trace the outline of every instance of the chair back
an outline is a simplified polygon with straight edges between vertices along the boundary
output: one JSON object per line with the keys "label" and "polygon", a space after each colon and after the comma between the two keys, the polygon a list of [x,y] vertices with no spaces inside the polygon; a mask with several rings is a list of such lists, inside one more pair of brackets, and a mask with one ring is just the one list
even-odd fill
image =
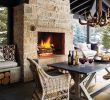
{"label": "chair back", "polygon": [[79,43],[79,48],[81,51],[84,57],[89,58],[91,57],[94,58],[97,52],[88,48],[88,44],[84,43]]}
{"label": "chair back", "polygon": [[30,67],[33,77],[34,80],[36,85],[37,89],[42,90],[42,88],[41,84],[38,70],[39,70],[40,66],[38,66],[37,62],[29,58],[26,59],[30,62]]}
{"label": "chair back", "polygon": [[89,50],[89,49],[86,43],[78,43],[78,48],[83,51],[85,50]]}
{"label": "chair back", "polygon": [[43,91],[46,91],[44,90],[48,91],[45,89],[46,86],[47,88],[47,84],[50,78],[50,77],[43,69],[36,61],[28,58],[28,59],[30,62],[30,68],[32,72],[34,80],[35,80],[37,88],[38,88]]}

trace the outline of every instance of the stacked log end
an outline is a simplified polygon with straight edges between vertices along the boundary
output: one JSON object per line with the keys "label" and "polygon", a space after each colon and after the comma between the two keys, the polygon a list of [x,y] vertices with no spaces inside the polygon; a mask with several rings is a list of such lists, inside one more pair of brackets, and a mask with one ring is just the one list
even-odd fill
{"label": "stacked log end", "polygon": [[10,83],[10,71],[5,71],[7,72],[0,72],[0,85],[6,85]]}

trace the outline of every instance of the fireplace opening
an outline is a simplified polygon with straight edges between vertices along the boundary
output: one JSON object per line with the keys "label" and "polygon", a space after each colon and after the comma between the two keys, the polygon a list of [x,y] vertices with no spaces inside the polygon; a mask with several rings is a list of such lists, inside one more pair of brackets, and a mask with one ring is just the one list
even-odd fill
{"label": "fireplace opening", "polygon": [[38,32],[38,55],[41,57],[51,57],[55,55],[63,55],[65,50],[65,46],[64,48],[65,44],[65,37],[64,39],[65,35],[64,33],[47,32]]}

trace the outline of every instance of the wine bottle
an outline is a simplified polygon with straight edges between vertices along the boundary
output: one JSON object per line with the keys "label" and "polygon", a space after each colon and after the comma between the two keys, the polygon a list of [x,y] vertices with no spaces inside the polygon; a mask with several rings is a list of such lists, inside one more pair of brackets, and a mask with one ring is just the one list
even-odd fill
{"label": "wine bottle", "polygon": [[99,56],[99,48],[97,44],[97,50],[96,48],[97,54],[95,55]]}
{"label": "wine bottle", "polygon": [[69,51],[68,58],[68,65],[71,65],[71,51]]}
{"label": "wine bottle", "polygon": [[75,60],[75,65],[78,65],[78,58],[79,60],[78,56],[78,52],[76,48]]}
{"label": "wine bottle", "polygon": [[74,51],[72,51],[71,61],[71,65],[75,64],[74,63]]}

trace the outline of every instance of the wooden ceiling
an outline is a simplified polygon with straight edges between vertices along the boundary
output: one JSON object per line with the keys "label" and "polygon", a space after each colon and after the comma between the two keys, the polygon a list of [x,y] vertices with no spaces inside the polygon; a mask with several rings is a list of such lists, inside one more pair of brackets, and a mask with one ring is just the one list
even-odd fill
{"label": "wooden ceiling", "polygon": [[[71,13],[77,15],[82,15],[83,16],[86,11],[86,15],[89,15],[90,11],[92,15],[95,16],[96,14],[96,3],[95,5],[96,0],[70,0],[70,5]],[[107,9],[110,8],[110,0],[102,0],[102,5],[103,9],[102,7],[103,14],[107,13]]]}
{"label": "wooden ceiling", "polygon": [[83,14],[85,10],[87,13],[88,13],[92,7],[93,6],[94,0],[70,0],[70,5],[71,13],[76,14],[84,15]]}

